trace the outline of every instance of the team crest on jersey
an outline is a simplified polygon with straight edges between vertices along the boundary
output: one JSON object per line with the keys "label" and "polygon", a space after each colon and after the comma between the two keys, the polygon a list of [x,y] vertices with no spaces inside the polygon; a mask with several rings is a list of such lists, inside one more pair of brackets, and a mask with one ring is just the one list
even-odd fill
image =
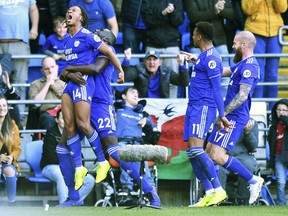
{"label": "team crest on jersey", "polygon": [[217,68],[216,67],[216,62],[214,60],[210,60],[208,63],[208,67],[211,69]]}
{"label": "team crest on jersey", "polygon": [[250,70],[246,70],[243,72],[243,76],[246,78],[250,77],[251,75],[251,71]]}
{"label": "team crest on jersey", "polygon": [[78,47],[80,43],[81,42],[77,40],[77,41],[74,42],[74,47]]}
{"label": "team crest on jersey", "polygon": [[100,42],[102,40],[96,35],[94,35],[94,39],[96,42]]}

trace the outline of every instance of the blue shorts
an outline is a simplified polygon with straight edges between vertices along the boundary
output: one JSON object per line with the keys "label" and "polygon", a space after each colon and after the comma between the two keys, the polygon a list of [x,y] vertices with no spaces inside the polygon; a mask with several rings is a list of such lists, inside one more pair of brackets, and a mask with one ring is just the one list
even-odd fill
{"label": "blue shorts", "polygon": [[71,81],[68,82],[64,89],[63,93],[67,93],[71,98],[74,104],[75,103],[79,101],[85,101],[91,105],[92,101],[92,99],[95,89],[95,84],[93,76],[82,75],[84,76],[82,77],[86,80],[87,84],[84,86],[80,86],[76,84]]}
{"label": "blue shorts", "polygon": [[216,117],[217,109],[214,107],[205,106],[199,105],[188,105],[186,112],[186,114],[184,124],[184,136],[183,140],[188,142],[189,137],[197,137],[202,139],[205,140],[208,132],[214,122]]}
{"label": "blue shorts", "polygon": [[117,136],[116,133],[116,126],[114,117],[114,113],[113,108],[111,105],[105,104],[96,103],[92,103],[91,108],[91,123],[95,129],[98,133],[100,138],[103,138],[109,136]]}
{"label": "blue shorts", "polygon": [[228,115],[226,117],[232,125],[232,128],[229,129],[227,133],[222,129],[223,130],[218,131],[216,125],[214,127],[208,139],[208,142],[217,145],[226,149],[229,151],[229,150],[233,150],[241,135],[244,129],[245,125],[240,123],[237,123],[235,119],[235,118],[232,117]]}

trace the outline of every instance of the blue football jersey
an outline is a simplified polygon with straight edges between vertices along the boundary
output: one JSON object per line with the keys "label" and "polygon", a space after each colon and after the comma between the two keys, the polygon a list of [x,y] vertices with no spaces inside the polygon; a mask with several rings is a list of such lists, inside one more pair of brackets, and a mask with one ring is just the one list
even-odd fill
{"label": "blue football jersey", "polygon": [[[104,69],[103,71],[96,75],[94,75],[95,85],[95,90],[93,98],[93,102],[98,103],[103,103],[111,105],[113,105],[113,95],[112,88],[110,84],[111,83],[112,75],[114,71],[117,72],[114,69],[114,65],[110,62]],[[105,55],[99,52],[98,52],[96,56],[96,58],[104,57],[107,58]],[[108,47],[115,53],[115,51],[113,47],[111,46]]]}
{"label": "blue football jersey", "polygon": [[260,77],[260,68],[258,63],[255,57],[254,56],[245,59],[234,65],[229,68],[232,72],[231,79],[229,83],[225,102],[224,103],[225,108],[231,101],[239,92],[240,88],[240,85],[243,84],[251,86],[251,90],[248,96],[248,98],[242,105],[228,115],[234,115],[238,117],[237,122],[241,123],[245,125],[248,122],[250,114],[251,102],[252,95]]}
{"label": "blue football jersey", "polygon": [[[213,94],[213,90],[212,86],[211,79],[217,77],[217,76],[221,77],[222,75],[223,67],[221,59],[219,54],[216,49],[213,47],[201,53],[198,58],[194,63],[192,72],[190,80],[189,95],[189,104],[206,105],[212,107],[216,107],[215,100]],[[219,88],[221,88],[221,79],[219,79]],[[218,96],[221,97],[221,95]]]}
{"label": "blue football jersey", "polygon": [[96,35],[92,33],[87,29],[83,28],[82,28],[73,36],[69,35],[69,39],[67,41],[65,45],[65,51],[66,61],[67,65],[82,65],[93,64],[95,61],[95,55],[94,57],[95,52],[100,46],[102,42],[102,40]]}

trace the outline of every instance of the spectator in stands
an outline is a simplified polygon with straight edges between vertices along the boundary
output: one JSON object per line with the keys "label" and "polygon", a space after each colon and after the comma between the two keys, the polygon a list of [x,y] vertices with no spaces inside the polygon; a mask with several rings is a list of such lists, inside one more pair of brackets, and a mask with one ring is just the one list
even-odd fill
{"label": "spectator in stands", "polygon": [[[40,166],[42,170],[42,175],[47,178],[56,183],[57,187],[57,192],[59,199],[59,205],[67,201],[68,195],[68,189],[66,185],[59,166],[59,162],[58,157],[56,151],[56,147],[61,137],[64,127],[64,122],[61,109],[59,109],[57,113],[55,118],[56,124],[48,130],[47,130],[46,134],[44,138],[43,151]],[[80,191],[79,191],[81,199],[83,201],[93,188],[94,184],[94,178],[89,174],[84,178],[84,183]],[[79,202],[79,205],[83,205],[83,202]]]}
{"label": "spectator in stands", "polygon": [[[34,0],[28,1],[6,1],[2,4],[0,4],[0,54],[6,54],[17,55],[30,56],[29,38],[33,40],[37,38],[38,34],[38,27],[39,13],[36,5]],[[27,83],[28,77],[28,65],[29,59],[14,59],[15,66],[16,70],[15,73],[11,74],[11,83]],[[19,87],[19,92],[22,99],[26,99],[26,87]],[[19,105],[20,113],[25,111],[25,105]],[[31,28],[29,32],[29,18],[30,16]]]}
{"label": "spectator in stands", "polygon": [[17,160],[19,158],[21,151],[20,139],[20,135],[19,130],[14,120],[11,119],[8,110],[8,104],[6,99],[2,96],[0,96],[0,123],[1,127],[0,150],[0,176],[2,180],[4,180],[8,197],[9,203],[14,203],[16,199],[17,178],[16,176],[17,172],[20,172],[20,167]]}
{"label": "spectator in stands", "polygon": [[[224,24],[225,20],[233,20],[234,16],[234,11],[232,6],[231,1],[219,0],[207,1],[189,0],[185,0],[184,3],[184,7],[190,20],[190,33],[192,39],[193,32],[195,28],[195,23],[201,21],[205,21],[210,22],[213,26],[215,30],[215,35],[213,38],[213,44],[220,55],[224,55],[229,54],[228,50],[226,34],[225,28]],[[227,87],[229,80],[227,77],[223,77],[222,80],[222,95],[226,95]],[[193,40],[191,40],[191,48],[190,52],[195,54],[199,54],[200,50],[195,48],[193,44]],[[229,66],[229,58],[222,58],[224,68]]]}
{"label": "spectator in stands", "polygon": [[[145,52],[146,44],[146,27],[143,21],[141,13],[141,9],[142,1],[136,0],[123,0],[122,5],[121,15],[123,24],[123,33],[124,49],[132,48],[132,53],[141,53]],[[141,42],[142,43],[142,47],[140,50]]]}
{"label": "spectator in stands", "polygon": [[185,61],[180,54],[177,55],[178,67],[180,68],[179,73],[175,72],[173,69],[161,64],[160,56],[159,52],[152,50],[146,52],[145,58],[143,63],[140,63],[134,66],[131,66],[129,61],[132,57],[131,48],[124,50],[125,58],[122,63],[122,66],[125,73],[125,82],[133,81],[135,88],[137,88],[140,98],[169,98],[170,96],[169,85],[172,84],[178,86],[187,86],[189,82],[189,77],[188,70],[186,67]]}
{"label": "spectator in stands", "polygon": [[[146,105],[146,101],[142,100],[139,104],[138,92],[135,87],[126,87],[121,93],[121,99],[116,101],[114,105],[117,111],[116,116],[117,121],[116,124],[116,130],[119,143],[119,146],[124,146],[127,144],[137,145],[145,143],[142,138],[142,129],[146,126],[157,129],[153,124],[147,112],[143,111],[144,106]],[[122,196],[122,201],[131,201],[131,197],[130,192],[133,191],[133,187],[134,183],[131,181],[131,177],[121,168],[120,181],[121,187],[118,195]],[[155,183],[151,176],[150,170],[147,162],[145,162],[145,173],[144,177],[149,184],[155,187]],[[135,168],[140,171],[140,162],[137,162],[137,166]]]}
{"label": "spectator in stands", "polygon": [[[5,96],[6,99],[9,100],[20,100],[21,98],[16,88],[11,85],[8,72],[7,72],[6,68],[3,68],[4,70],[4,72],[3,72],[1,62],[0,64],[0,76],[2,79],[0,90],[0,95]],[[20,117],[19,110],[17,104],[14,104],[10,106],[13,109],[9,109],[9,113],[11,118],[15,121],[19,129],[21,127],[20,124]]]}
{"label": "spectator in stands", "polygon": [[64,47],[65,43],[69,36],[67,32],[67,29],[64,17],[59,17],[59,16],[54,19],[53,24],[54,29],[53,27],[55,33],[49,36],[46,41],[43,47],[43,53],[55,59],[58,66],[58,75],[59,77],[61,72],[66,66],[66,61],[64,53]]}
{"label": "spectator in stands", "polygon": [[[234,149],[229,151],[228,150],[228,154],[235,157],[252,173],[256,174],[259,168],[255,157],[253,153],[255,152],[258,145],[259,137],[258,122],[251,118],[250,119],[244,128],[244,130],[241,135]],[[238,205],[248,205],[248,201],[250,196],[249,188],[249,184],[242,178],[238,176],[237,179],[237,187],[233,196],[237,200],[235,200]],[[218,176],[221,184],[224,189],[226,189],[227,182],[227,178],[230,172],[226,169],[220,166]],[[228,192],[228,196],[231,197],[229,193]]]}
{"label": "spectator in stands", "polygon": [[92,32],[97,29],[103,29],[107,28],[110,29],[113,34],[117,37],[119,29],[118,30],[118,25],[114,8],[110,0],[70,0],[69,5],[69,7],[75,6],[79,6],[83,8],[86,12],[89,20],[88,29]]}
{"label": "spectator in stands", "polygon": [[51,35],[54,33],[53,30],[53,21],[57,16],[61,16],[64,17],[68,8],[67,7],[67,0],[36,0],[36,4],[38,8],[39,12],[39,17],[38,30],[39,34],[35,40],[30,40],[30,43],[31,53],[35,54],[40,53],[42,48],[39,45],[40,34],[43,32],[45,36],[46,39]]}
{"label": "spectator in stands", "polygon": [[277,196],[276,203],[278,205],[286,205],[285,189],[287,180],[288,162],[288,103],[288,99],[281,99],[276,102],[271,111],[272,120],[268,135],[268,141],[270,149],[269,156],[270,154],[270,159],[268,162],[268,167],[273,169],[275,171],[276,179]]}
{"label": "spectator in stands", "polygon": [[[44,75],[42,78],[38,79],[31,83],[29,90],[29,98],[33,100],[60,100],[62,95],[65,84],[57,75],[58,71],[58,66],[55,60],[51,57],[47,56],[43,58],[41,71]],[[56,124],[55,119],[56,113],[59,108],[56,104],[42,104],[39,108],[40,116],[39,120],[41,128],[43,128],[47,130]]]}
{"label": "spectator in stands", "polygon": [[66,185],[59,166],[59,162],[58,157],[56,153],[56,146],[57,146],[63,132],[64,126],[64,122],[61,109],[59,109],[56,115],[55,120],[57,124],[56,124],[49,129],[48,129],[44,138],[43,149],[42,156],[40,164],[40,168],[42,169],[42,175],[47,178],[54,182],[56,182],[57,188],[57,192],[59,199],[59,203],[63,203],[68,197],[68,189]]}
{"label": "spectator in stands", "polygon": [[[255,35],[257,42],[255,49],[255,54],[278,54],[282,52],[282,46],[279,42],[278,35],[280,27],[284,25],[281,15],[283,13],[287,10],[287,0],[279,0],[257,1],[253,1],[251,4],[251,0],[242,0],[242,7],[243,11],[247,16],[245,24],[245,29],[251,32]],[[259,82],[278,82],[278,77],[279,57],[269,57],[265,58],[256,58],[260,66]],[[262,86],[258,85],[255,90],[253,97],[260,98],[278,98],[278,86],[276,85]],[[273,109],[272,108],[274,103],[270,101],[269,106],[269,110]]]}
{"label": "spectator in stands", "polygon": [[[180,51],[180,34],[178,28],[183,23],[184,19],[184,14],[182,0],[170,0],[168,4],[166,0],[159,0],[155,1],[147,0],[143,0],[141,9],[142,17],[147,29],[146,31],[147,35],[146,52],[152,50],[165,54],[175,54],[175,57]],[[179,73],[179,66],[176,58],[166,58],[162,61],[164,65],[172,69],[175,73]],[[177,86],[172,86],[176,84],[171,83],[169,98],[177,98]],[[141,95],[140,90],[139,93]]]}

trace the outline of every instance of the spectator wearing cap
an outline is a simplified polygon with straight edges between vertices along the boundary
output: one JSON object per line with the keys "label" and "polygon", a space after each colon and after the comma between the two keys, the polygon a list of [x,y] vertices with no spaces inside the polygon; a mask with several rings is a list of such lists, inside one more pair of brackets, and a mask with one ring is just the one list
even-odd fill
{"label": "spectator wearing cap", "polygon": [[125,82],[134,82],[134,86],[138,91],[140,98],[170,98],[169,88],[170,90],[170,84],[183,87],[188,86],[189,82],[189,77],[188,70],[185,63],[185,59],[179,54],[177,55],[177,59],[179,66],[179,73],[172,70],[172,68],[165,66],[161,64],[160,55],[158,51],[152,50],[148,51],[145,56],[144,62],[138,64],[132,67],[129,62],[132,56],[131,48],[129,48],[124,51],[125,57],[122,63],[122,67],[125,73]]}

